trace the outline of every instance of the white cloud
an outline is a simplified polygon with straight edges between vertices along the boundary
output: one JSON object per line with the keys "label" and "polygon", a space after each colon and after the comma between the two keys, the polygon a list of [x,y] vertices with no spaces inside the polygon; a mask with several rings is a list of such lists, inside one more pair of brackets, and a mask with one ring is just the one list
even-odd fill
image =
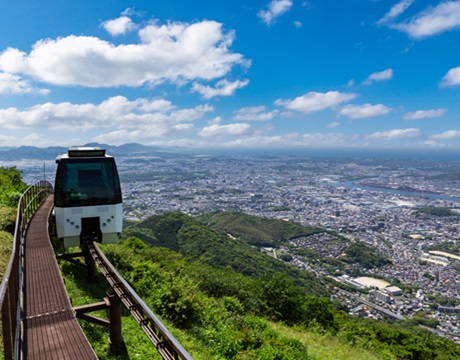
{"label": "white cloud", "polygon": [[197,133],[202,137],[212,137],[233,136],[237,136],[246,135],[250,133],[251,128],[249,124],[243,123],[233,123],[235,124],[221,125],[217,124],[206,126]]}
{"label": "white cloud", "polygon": [[333,122],[329,124],[328,123],[327,128],[335,128],[340,126],[342,124],[339,122]]}
{"label": "white cloud", "polygon": [[293,100],[283,100],[279,99],[275,101],[275,105],[282,106],[289,110],[293,110],[308,113],[334,107],[344,102],[350,101],[355,98],[358,94],[350,93],[341,93],[337,91],[330,91],[326,93],[310,92],[298,97]]}
{"label": "white cloud", "polygon": [[375,72],[369,75],[367,79],[362,83],[367,85],[371,84],[374,81],[379,81],[388,80],[392,78],[393,76],[393,70],[390,68],[379,72]]}
{"label": "white cloud", "polygon": [[234,112],[233,119],[241,121],[267,121],[272,119],[279,114],[279,110],[274,110],[269,112],[265,112],[266,109],[265,106],[255,106],[253,107],[245,107],[238,110]]}
{"label": "white cloud", "polygon": [[137,27],[136,26],[128,16],[122,16],[116,19],[106,21],[102,23],[103,28],[109,33],[113,36],[116,36],[124,34],[135,29]]}
{"label": "white cloud", "polygon": [[3,147],[4,146],[16,146],[18,143],[18,138],[17,140],[14,136],[4,135],[0,134],[0,141]]}
{"label": "white cloud", "polygon": [[410,128],[406,129],[395,129],[387,131],[381,132],[376,132],[370,135],[366,136],[368,139],[383,140],[391,140],[404,139],[417,138],[421,136],[421,133],[419,129],[415,128]]}
{"label": "white cloud", "polygon": [[453,1],[444,1],[434,7],[430,7],[411,18],[403,22],[389,24],[390,27],[394,28],[406,33],[409,36],[415,39],[420,39],[439,34],[447,31],[456,29],[460,27],[460,1],[457,0]]}
{"label": "white cloud", "polygon": [[129,142],[146,141],[151,141],[152,139],[176,136],[190,132],[193,128],[193,124],[186,124],[182,123],[176,124],[159,123],[154,126],[150,126],[139,129],[132,130],[124,129],[112,131],[108,133],[99,135],[93,138],[93,141],[104,143],[108,143],[121,144]]}
{"label": "white cloud", "polygon": [[433,135],[432,138],[435,139],[444,140],[448,140],[459,139],[460,137],[460,130],[449,130],[442,133]]}
{"label": "white cloud", "polygon": [[344,116],[354,119],[366,118],[380,116],[387,114],[392,111],[392,109],[382,104],[373,105],[369,104],[359,105],[350,105],[345,106],[338,110],[338,113]]}
{"label": "white cloud", "polygon": [[294,25],[296,28],[300,28],[303,27],[303,23],[299,21],[294,21]]}
{"label": "white cloud", "polygon": [[445,144],[437,142],[438,141],[432,140],[426,140],[422,143],[426,146],[432,148],[436,148],[440,149],[441,148],[445,148],[446,146]]}
{"label": "white cloud", "polygon": [[99,104],[73,104],[68,102],[39,104],[24,110],[19,110],[15,108],[0,109],[0,126],[9,129],[17,129],[44,128],[52,130],[86,130],[96,128],[107,128],[112,127],[120,129],[135,129],[145,133],[152,137],[165,135],[184,129],[184,125],[201,118],[205,114],[214,110],[210,105],[202,105],[186,109],[177,109],[170,102],[163,100],[155,100],[139,99],[131,101],[121,95],[107,99]]}
{"label": "white cloud", "polygon": [[269,10],[260,10],[257,15],[265,23],[269,26],[280,16],[286,12],[289,11],[293,4],[293,0],[272,0],[267,6]]}
{"label": "white cloud", "polygon": [[408,112],[404,114],[403,119],[409,120],[413,120],[431,118],[436,118],[441,117],[445,114],[447,113],[447,109],[443,108],[439,108],[441,109],[422,110],[418,110],[414,112]]}
{"label": "white cloud", "polygon": [[191,91],[200,93],[204,99],[209,99],[216,96],[229,96],[233,95],[236,90],[241,88],[247,86],[250,80],[242,80],[244,81],[237,80],[233,82],[229,82],[228,80],[224,79],[218,82],[217,82],[215,87],[205,86],[201,84],[194,82]]}
{"label": "white cloud", "polygon": [[456,67],[449,70],[446,75],[442,78],[441,86],[451,86],[460,85],[460,67]]}
{"label": "white cloud", "polygon": [[210,80],[224,76],[237,64],[248,66],[249,62],[245,60],[241,54],[231,52],[229,48],[234,40],[234,32],[223,33],[221,24],[214,21],[203,21],[195,23],[169,23],[165,25],[150,24],[139,31],[141,43],[115,45],[95,37],[73,35],[53,40],[47,39],[36,42],[31,52],[26,53],[14,48],[8,48],[0,54],[0,69],[5,72],[28,75],[41,81],[59,85],[76,85],[95,88],[100,87],[155,85],[167,81],[180,84],[197,79]]}
{"label": "white cloud", "polygon": [[385,24],[392,21],[397,17],[406,11],[406,9],[415,1],[413,0],[401,0],[391,8],[387,14],[376,23],[379,24]]}
{"label": "white cloud", "polygon": [[222,143],[222,146],[226,147],[247,148],[304,148],[327,147],[339,147],[344,145],[348,145],[347,142],[351,139],[342,134],[336,133],[329,134],[317,133],[306,133],[304,134],[294,133],[292,134],[274,136],[253,136],[241,138],[226,143]]}
{"label": "white cloud", "polygon": [[43,95],[47,95],[51,92],[47,89],[33,88],[28,81],[24,80],[19,76],[7,73],[0,72],[0,94],[16,94],[35,93]]}

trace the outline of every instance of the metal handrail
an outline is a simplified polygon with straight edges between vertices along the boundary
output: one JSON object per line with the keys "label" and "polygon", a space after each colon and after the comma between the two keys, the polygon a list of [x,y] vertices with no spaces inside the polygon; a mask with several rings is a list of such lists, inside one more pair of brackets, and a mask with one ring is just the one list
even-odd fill
{"label": "metal handrail", "polygon": [[169,360],[194,360],[177,340],[162,323],[144,302],[136,292],[118,272],[115,268],[105,256],[99,247],[96,242],[88,243],[88,249],[95,262],[97,263],[102,273],[112,288],[121,300],[125,306],[131,313],[163,358]]}
{"label": "metal handrail", "polygon": [[2,320],[2,325],[4,352],[4,359],[8,360],[19,357],[20,327],[21,314],[22,306],[22,297],[21,290],[23,286],[23,276],[22,271],[23,267],[23,263],[24,236],[29,222],[37,209],[48,195],[53,192],[53,187],[47,180],[41,180],[32,185],[23,193],[18,202],[18,206],[12,251],[11,257],[0,286],[0,308]]}

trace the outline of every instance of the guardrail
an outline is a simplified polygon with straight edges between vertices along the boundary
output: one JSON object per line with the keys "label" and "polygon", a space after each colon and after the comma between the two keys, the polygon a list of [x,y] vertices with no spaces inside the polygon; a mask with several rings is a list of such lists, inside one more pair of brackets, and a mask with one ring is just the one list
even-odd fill
{"label": "guardrail", "polygon": [[28,224],[34,213],[46,196],[53,192],[53,186],[47,181],[41,180],[27,189],[20,198],[18,205],[12,253],[9,263],[0,286],[0,305],[2,321],[2,326],[4,353],[5,360],[17,358],[19,352],[21,309],[22,296],[20,292],[23,286],[23,263],[24,237]]}
{"label": "guardrail", "polygon": [[163,359],[170,360],[194,360],[144,302],[135,291],[118,272],[102,252],[96,242],[87,242],[88,250],[91,256],[99,267],[99,268],[113,290],[140,326],[161,355]]}

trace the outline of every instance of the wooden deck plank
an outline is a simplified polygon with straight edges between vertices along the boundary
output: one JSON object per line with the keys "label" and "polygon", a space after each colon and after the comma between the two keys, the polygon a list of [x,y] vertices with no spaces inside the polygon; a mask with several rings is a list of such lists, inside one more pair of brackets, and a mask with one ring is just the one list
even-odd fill
{"label": "wooden deck plank", "polygon": [[72,359],[98,359],[95,354],[77,321],[64,285],[48,234],[48,219],[53,203],[53,197],[49,196],[34,216],[27,230],[25,245],[24,280],[25,284],[22,353],[24,358],[35,360]]}

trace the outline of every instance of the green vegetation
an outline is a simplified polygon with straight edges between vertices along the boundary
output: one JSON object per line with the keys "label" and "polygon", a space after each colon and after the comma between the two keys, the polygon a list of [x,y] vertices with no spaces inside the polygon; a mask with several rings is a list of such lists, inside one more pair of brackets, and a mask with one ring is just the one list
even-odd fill
{"label": "green vegetation", "polygon": [[[18,200],[27,187],[21,177],[21,172],[14,167],[4,168],[6,167],[0,167],[0,281],[2,281],[6,269],[10,260],[12,248]],[[3,358],[3,343],[2,334],[0,331],[0,358]]]}
{"label": "green vegetation", "polygon": [[27,187],[22,180],[20,171],[13,167],[6,168],[4,167],[0,167],[0,280],[1,280],[10,258],[13,237],[17,210],[17,205],[20,197]]}
{"label": "green vegetation", "polygon": [[451,216],[458,216],[458,214],[454,212],[450,209],[446,207],[443,207],[440,206],[436,207],[425,207],[421,208],[416,211],[416,215],[422,214],[426,214],[436,216],[442,217]]}
{"label": "green vegetation", "polygon": [[347,248],[345,252],[347,256],[344,260],[348,262],[357,263],[366,268],[378,267],[386,265],[392,262],[384,256],[377,254],[374,248],[368,246],[360,241],[358,241],[353,243]]}
{"label": "green vegetation", "polygon": [[229,234],[255,246],[264,246],[268,247],[280,245],[290,239],[322,232],[325,230],[307,228],[295,223],[288,221],[273,219],[268,219],[249,215],[234,211],[228,211],[226,212],[220,212],[213,214],[205,214],[200,219],[207,225],[223,234]]}
{"label": "green vegetation", "polygon": [[20,197],[27,187],[22,180],[21,176],[21,172],[14,167],[4,168],[6,167],[0,167],[0,207],[11,207],[16,208],[18,202]]}
{"label": "green vegetation", "polygon": [[[229,268],[247,275],[255,277],[271,276],[278,272],[285,273],[307,292],[313,295],[326,295],[327,291],[314,275],[283,262],[262,253],[257,249],[242,240],[218,233],[195,218],[181,213],[174,212],[150,217],[144,221],[127,228],[122,232],[122,238],[134,236],[139,238],[149,245],[165,247],[183,254],[192,260],[198,260],[216,267],[225,269]],[[280,224],[290,224],[281,220]]]}
{"label": "green vegetation", "polygon": [[449,253],[455,255],[460,256],[460,244],[456,243],[458,242],[456,241],[452,242],[442,242],[429,248],[428,251],[440,251]]}
{"label": "green vegetation", "polygon": [[175,182],[182,182],[203,179],[209,176],[208,174],[200,174],[184,171],[180,169],[175,169],[169,172],[157,171],[159,172],[131,173],[133,174],[127,173],[123,174],[122,180],[127,182],[132,181],[149,181],[156,180],[164,183]]}
{"label": "green vegetation", "polygon": [[460,171],[456,170],[454,170],[447,172],[443,173],[433,176],[430,177],[430,179],[440,180],[447,181],[458,181],[458,180],[460,177]]}
{"label": "green vegetation", "polygon": [[14,227],[16,216],[17,205],[20,197],[27,187],[22,180],[20,171],[13,167],[6,168],[4,167],[0,167],[0,231],[6,231],[12,234],[14,233]]}
{"label": "green vegetation", "polygon": [[421,325],[429,327],[435,329],[439,325],[439,321],[436,319],[431,318],[424,316],[425,315],[420,313],[416,316],[415,316],[411,319],[407,319],[403,321],[402,326],[411,329],[415,327],[416,326]]}
{"label": "green vegetation", "polygon": [[[307,295],[286,276],[282,274],[258,279],[246,276],[233,270],[216,268],[197,260],[191,260],[173,251],[158,247],[150,248],[140,240],[131,237],[118,244],[103,247],[105,254],[174,335],[195,359],[307,359],[311,360],[386,359],[457,359],[460,355],[460,348],[453,343],[424,331],[415,332],[401,327],[354,317],[334,308],[328,299]],[[83,324],[88,337],[95,346],[99,357],[108,359],[153,358],[152,349],[128,318],[124,318],[124,337],[128,349],[126,354],[116,357],[111,354],[106,343],[107,331],[89,324]],[[67,273],[66,284],[72,283],[72,297],[89,298],[87,291],[104,296],[101,284],[88,287],[85,280],[77,280],[75,265],[65,265],[62,270]],[[416,319],[414,323],[432,325],[428,320]],[[96,295],[86,300],[99,301]],[[84,279],[84,273],[77,276]]]}
{"label": "green vegetation", "polygon": [[4,231],[0,231],[0,282],[3,278],[3,276],[8,265],[11,255],[13,240],[13,236],[11,233]]}

